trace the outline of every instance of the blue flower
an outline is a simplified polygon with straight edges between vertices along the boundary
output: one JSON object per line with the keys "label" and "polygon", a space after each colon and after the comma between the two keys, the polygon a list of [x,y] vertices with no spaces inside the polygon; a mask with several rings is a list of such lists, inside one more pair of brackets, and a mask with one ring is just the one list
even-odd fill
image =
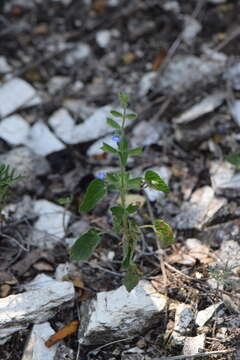
{"label": "blue flower", "polygon": [[114,134],[112,137],[112,141],[118,143],[119,143],[121,139],[120,135]]}
{"label": "blue flower", "polygon": [[104,172],[99,172],[97,176],[98,179],[103,180],[104,180],[104,179],[106,175],[106,173]]}

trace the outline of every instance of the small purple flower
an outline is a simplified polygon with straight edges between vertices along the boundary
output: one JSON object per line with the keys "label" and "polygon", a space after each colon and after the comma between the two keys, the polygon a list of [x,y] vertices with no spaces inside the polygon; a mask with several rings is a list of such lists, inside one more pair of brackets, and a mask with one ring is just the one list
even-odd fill
{"label": "small purple flower", "polygon": [[112,137],[112,141],[118,143],[119,143],[121,139],[120,135],[114,134]]}
{"label": "small purple flower", "polygon": [[104,180],[104,179],[106,175],[106,173],[104,172],[99,172],[97,176],[98,179],[103,180]]}

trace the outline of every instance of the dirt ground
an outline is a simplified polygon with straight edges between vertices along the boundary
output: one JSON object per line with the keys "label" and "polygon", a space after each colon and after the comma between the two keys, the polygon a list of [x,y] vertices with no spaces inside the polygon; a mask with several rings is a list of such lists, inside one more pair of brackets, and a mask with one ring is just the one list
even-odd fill
{"label": "dirt ground", "polygon": [[[162,218],[171,224],[176,235],[176,242],[172,247],[162,251],[166,278],[162,275],[155,239],[148,231],[137,247],[135,260],[147,278],[173,301],[191,304],[196,312],[223,300],[224,293],[230,300],[230,306],[225,300],[222,310],[200,330],[206,335],[205,351],[235,350],[226,354],[209,356],[209,359],[238,359],[240,346],[240,301],[239,270],[226,277],[223,269],[226,264],[220,250],[223,243],[231,240],[239,245],[240,204],[239,177],[234,185],[219,190],[213,183],[213,165],[223,166],[227,156],[239,153],[240,129],[240,117],[232,110],[240,95],[240,72],[232,78],[228,77],[228,70],[239,64],[240,44],[240,2],[236,0],[229,1],[115,0],[60,0],[0,1],[0,55],[7,60],[10,70],[0,74],[3,84],[12,76],[25,80],[41,95],[40,104],[16,110],[32,126],[40,119],[45,125],[56,111],[66,108],[79,125],[95,111],[106,105],[117,107],[117,92],[125,91],[131,96],[131,109],[139,115],[128,128],[129,139],[138,145],[143,145],[143,154],[131,160],[128,168],[138,174],[149,168],[164,168],[167,172],[171,191],[168,196],[147,200],[141,209],[137,221],[142,224],[147,223],[152,216]],[[101,228],[111,229],[111,221],[108,210],[112,197],[108,197],[88,215],[79,214],[78,205],[89,182],[100,171],[116,167],[116,158],[89,150],[101,136],[74,144],[65,142],[62,150],[52,152],[44,156],[51,168],[46,175],[33,174],[32,186],[15,187],[8,202],[15,205],[25,199],[45,199],[57,204],[60,198],[72,195],[73,200],[68,209],[72,214],[71,225],[80,220],[83,227],[91,223]],[[2,220],[0,240],[0,271],[15,277],[13,283],[0,279],[1,297],[22,292],[21,285],[31,281],[39,272],[53,276],[58,265],[69,261],[69,254],[66,241],[62,240],[49,250],[40,248],[29,240],[28,235],[32,230],[37,217],[24,212],[17,220],[13,212]],[[122,254],[119,242],[110,236],[106,236],[90,261],[75,263],[72,277],[76,290],[75,302],[69,311],[60,310],[50,322],[54,329],[77,318],[81,302],[94,296],[97,292],[115,289],[121,285],[122,277],[121,260]],[[74,351],[64,359],[123,359],[151,359],[181,354],[181,347],[171,345],[171,332],[174,326],[174,311],[169,309],[164,323],[133,339],[109,345],[99,350],[96,346],[84,347],[79,354],[76,333],[65,339],[63,345]],[[31,327],[16,334],[0,348],[0,360],[21,360]],[[221,92],[222,99],[208,111],[203,110],[192,120],[179,120],[180,115],[209,96]],[[191,207],[191,198],[197,190],[197,202],[214,195],[222,204],[215,212],[212,207],[203,217],[195,216]],[[0,155],[5,155],[17,146],[6,141],[0,134]],[[197,22],[199,29],[196,34],[191,28],[186,36],[186,22],[189,17]],[[126,350],[136,347],[143,350],[142,357],[123,355]],[[185,240],[197,238],[203,247],[193,251]],[[192,57],[205,63],[183,68],[181,64]],[[222,262],[217,269],[209,270],[219,257]],[[199,329],[193,326],[188,336],[196,336]],[[74,232],[70,226],[67,230],[66,238],[72,236]],[[213,70],[208,71],[209,59],[214,62]],[[53,81],[57,76],[60,84],[54,87]],[[209,284],[211,279],[218,283],[215,287]],[[232,170],[237,175],[237,167],[230,165]],[[80,44],[79,53],[74,52]]]}

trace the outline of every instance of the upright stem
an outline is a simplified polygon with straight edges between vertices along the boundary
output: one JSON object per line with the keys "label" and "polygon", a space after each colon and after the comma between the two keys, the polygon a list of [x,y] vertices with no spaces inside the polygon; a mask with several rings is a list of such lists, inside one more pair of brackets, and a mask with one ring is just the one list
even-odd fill
{"label": "upright stem", "polygon": [[[124,240],[127,239],[128,229],[128,221],[126,209],[126,197],[127,193],[126,184],[126,178],[125,173],[126,175],[126,169],[125,165],[123,161],[123,154],[124,152],[123,145],[122,141],[120,143],[120,154],[119,158],[120,162],[121,180],[121,187],[120,191],[121,205],[124,209],[123,222],[123,236]],[[126,118],[126,106],[124,106],[123,110],[123,114],[121,128],[121,141],[122,139],[123,140],[125,134],[124,129]]]}

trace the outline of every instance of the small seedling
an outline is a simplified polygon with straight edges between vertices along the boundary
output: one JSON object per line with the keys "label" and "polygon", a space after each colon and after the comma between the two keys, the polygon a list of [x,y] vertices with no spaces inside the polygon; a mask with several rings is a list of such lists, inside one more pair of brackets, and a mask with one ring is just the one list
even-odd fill
{"label": "small seedling", "polygon": [[[120,196],[119,201],[115,206],[111,207],[112,218],[114,230],[122,238],[123,250],[123,254],[122,267],[127,271],[123,282],[126,288],[129,292],[136,286],[141,276],[141,272],[137,265],[133,262],[133,257],[136,243],[139,237],[140,228],[150,228],[155,232],[162,247],[170,246],[174,241],[174,237],[173,232],[170,226],[162,220],[156,220],[154,224],[148,225],[138,226],[134,218],[134,214],[139,210],[138,204],[127,204],[127,193],[132,190],[139,191],[143,188],[148,187],[165,193],[169,193],[169,187],[157,173],[151,170],[146,171],[143,176],[132,178],[127,170],[127,162],[129,156],[136,156],[142,153],[141,147],[129,148],[129,143],[125,133],[125,129],[126,121],[135,119],[137,115],[132,113],[127,113],[127,108],[129,100],[128,96],[124,93],[119,93],[119,99],[122,112],[114,110],[110,112],[113,118],[107,118],[107,124],[114,129],[115,132],[111,140],[117,144],[115,148],[104,142],[101,149],[105,152],[113,154],[118,157],[119,163],[119,171],[112,173],[106,173],[100,172],[97,178],[90,183],[80,205],[79,210],[83,212],[90,212],[100,200],[110,191],[118,191]],[[91,228],[79,237],[71,249],[71,258],[77,260],[84,260],[89,258],[101,240],[101,236],[106,233],[99,231],[95,228]]]}
{"label": "small seedling", "polygon": [[19,175],[16,175],[15,171],[17,171],[15,169],[11,169],[9,165],[1,164],[0,165],[0,212],[1,212],[6,203],[6,201],[10,191],[10,187],[14,184],[13,183],[19,180],[23,179],[23,177]]}

